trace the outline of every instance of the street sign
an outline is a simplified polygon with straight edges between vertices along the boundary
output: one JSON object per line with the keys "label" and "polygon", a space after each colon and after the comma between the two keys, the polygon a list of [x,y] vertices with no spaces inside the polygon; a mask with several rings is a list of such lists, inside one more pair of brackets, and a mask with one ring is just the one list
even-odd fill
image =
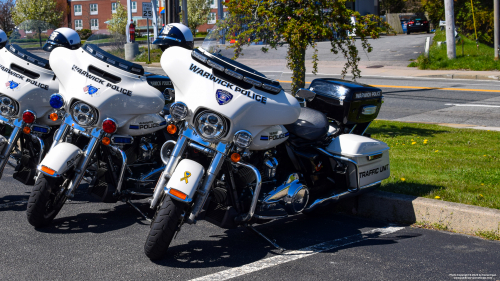
{"label": "street sign", "polygon": [[144,2],[142,4],[142,18],[147,19],[152,19],[153,17],[153,7],[152,3]]}

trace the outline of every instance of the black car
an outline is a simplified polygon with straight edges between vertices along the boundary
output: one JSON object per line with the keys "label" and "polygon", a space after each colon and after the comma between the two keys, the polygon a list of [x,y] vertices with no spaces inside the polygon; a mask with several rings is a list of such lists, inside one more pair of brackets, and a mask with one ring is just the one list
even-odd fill
{"label": "black car", "polygon": [[412,16],[409,20],[407,24],[407,34],[409,34],[412,32],[420,32],[425,31],[430,34],[430,28],[429,21],[423,16]]}

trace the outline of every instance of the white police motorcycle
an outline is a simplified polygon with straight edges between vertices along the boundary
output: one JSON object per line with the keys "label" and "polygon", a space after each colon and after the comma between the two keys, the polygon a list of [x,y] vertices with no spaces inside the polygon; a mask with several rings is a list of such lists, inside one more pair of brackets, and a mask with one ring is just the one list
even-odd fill
{"label": "white police motorcycle", "polygon": [[[8,46],[6,38],[2,38],[0,53],[0,79],[3,84],[0,94],[0,141],[0,178],[7,163],[15,168],[13,178],[27,185],[33,185],[37,166],[51,145],[54,133],[61,123],[61,116],[54,112],[51,106],[60,102],[55,95],[58,91],[59,85],[47,59],[38,56],[28,50],[40,48],[42,43],[38,37],[38,33],[44,29],[47,36],[54,28],[45,22],[32,20],[20,23],[12,33]],[[58,45],[68,48],[79,48],[80,40],[76,32],[68,28],[63,28],[52,34],[53,38]],[[71,44],[60,34],[72,31]],[[55,45],[48,49],[44,47],[46,51],[52,50]]]}
{"label": "white police motorcycle", "polygon": [[152,196],[149,189],[163,169],[158,150],[164,142],[171,139],[170,134],[175,134],[177,128],[172,125],[167,130],[167,121],[164,117],[165,100],[170,101],[172,92],[169,86],[171,82],[168,77],[145,73],[143,66],[123,60],[125,37],[120,35],[95,34],[88,38],[85,45],[75,50],[57,48],[52,51],[49,61],[56,76],[54,82],[59,84],[58,104],[52,104],[54,112],[63,117],[63,122],[54,135],[50,150],[37,167],[38,175],[27,206],[27,217],[30,224],[36,227],[46,226],[54,219],[68,198],[72,198],[84,177],[90,182],[88,192],[103,202],[125,201],[141,212],[130,200]]}
{"label": "white police motorcycle", "polygon": [[379,112],[382,101],[381,90],[369,86],[336,79],[315,79],[309,89],[301,89],[295,94],[306,107],[301,107],[297,98],[285,92],[278,81],[282,76],[286,65],[285,50],[271,51],[266,55],[259,55],[261,46],[249,46],[243,50],[244,55],[239,62],[229,59],[233,55],[219,40],[219,30],[208,35],[202,47],[191,51],[176,47],[168,48],[162,55],[161,66],[173,82],[177,101],[170,107],[171,122],[181,127],[177,141],[165,142],[160,154],[166,166],[156,185],[150,207],[156,212],[144,248],[149,259],[158,259],[165,255],[172,240],[184,223],[193,224],[198,220],[204,219],[222,228],[232,228],[259,223],[303,213],[313,213],[330,203],[375,188],[390,175],[388,146],[383,142],[364,136],[366,129]]}

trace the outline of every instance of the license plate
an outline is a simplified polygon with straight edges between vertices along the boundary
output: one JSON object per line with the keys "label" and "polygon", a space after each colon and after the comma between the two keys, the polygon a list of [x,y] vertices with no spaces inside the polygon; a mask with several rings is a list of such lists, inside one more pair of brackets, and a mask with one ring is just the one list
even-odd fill
{"label": "license plate", "polygon": [[420,23],[416,23],[416,25],[420,25]]}

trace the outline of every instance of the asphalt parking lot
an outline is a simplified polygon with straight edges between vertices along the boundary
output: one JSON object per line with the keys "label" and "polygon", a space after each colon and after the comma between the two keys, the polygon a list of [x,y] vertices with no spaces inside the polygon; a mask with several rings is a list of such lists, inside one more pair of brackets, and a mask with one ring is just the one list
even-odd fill
{"label": "asphalt parking lot", "polygon": [[[0,235],[1,261],[0,280],[67,280],[71,279],[132,280],[142,279],[147,280],[223,280],[231,278],[238,280],[456,280],[449,274],[487,274],[494,275],[491,280],[500,280],[500,242],[485,240],[470,236],[394,225],[338,213],[330,213],[313,218],[302,215],[255,227],[287,250],[282,254],[265,241],[246,228],[224,230],[202,220],[195,225],[185,225],[170,247],[164,260],[152,262],[143,254],[143,245],[149,229],[148,223],[126,203],[107,204],[96,202],[85,193],[85,185],[80,188],[74,200],[67,203],[50,227],[35,230],[26,220],[26,202],[31,188],[17,183],[11,178],[12,169],[8,167],[3,177],[0,192]],[[138,205],[146,212],[147,206],[144,202]]]}

